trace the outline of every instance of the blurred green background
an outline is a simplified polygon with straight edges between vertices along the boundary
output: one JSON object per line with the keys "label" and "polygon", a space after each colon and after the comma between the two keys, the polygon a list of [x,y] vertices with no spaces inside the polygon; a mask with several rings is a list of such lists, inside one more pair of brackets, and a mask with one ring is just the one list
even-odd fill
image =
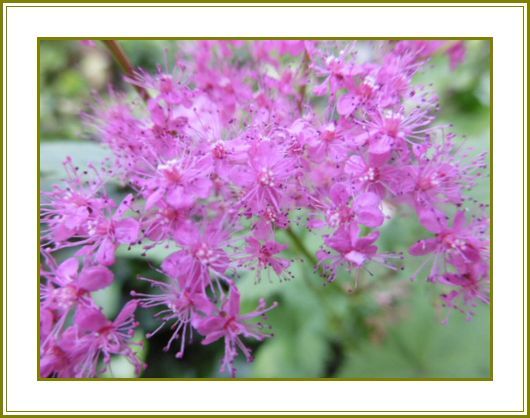
{"label": "blurred green background", "polygon": [[[485,378],[490,376],[490,311],[488,306],[479,306],[472,322],[455,312],[451,314],[447,326],[440,323],[447,313],[437,306],[441,289],[426,283],[423,276],[413,283],[408,279],[418,266],[418,260],[412,260],[403,272],[397,273],[374,269],[375,277],[362,277],[357,289],[353,289],[353,279],[341,276],[333,285],[325,286],[306,263],[298,263],[293,272],[296,278],[288,283],[264,280],[258,285],[250,275],[243,276],[239,283],[244,302],[243,312],[254,309],[260,297],[280,302],[280,306],[271,312],[269,322],[276,336],[262,343],[248,343],[255,350],[255,361],[249,365],[242,360],[236,364],[239,378]],[[101,43],[92,48],[77,41],[42,41],[40,45],[40,110],[41,188],[46,189],[63,176],[61,161],[69,154],[80,167],[91,161],[101,161],[109,152],[93,142],[92,134],[82,123],[80,113],[90,110],[93,91],[105,97],[110,82],[118,91],[128,91],[132,98],[137,99],[133,90],[123,83],[121,71]],[[433,84],[441,99],[440,122],[453,123],[455,132],[466,135],[468,143],[479,150],[489,150],[490,126],[490,54],[488,41],[468,41],[468,58],[456,71],[450,71],[447,56],[436,56],[417,78],[417,82]],[[167,330],[147,341],[140,355],[149,364],[142,377],[228,377],[219,373],[220,360],[223,354],[223,342],[202,346],[198,338],[187,349],[183,360],[161,350],[171,335]],[[121,251],[113,270],[117,279],[111,287],[96,293],[95,297],[111,318],[119,312],[131,290],[147,290],[136,276],[156,277],[148,263],[158,265],[168,250],[153,250],[145,258],[137,251]],[[381,245],[385,251],[405,251],[408,246],[426,235],[423,228],[404,211],[383,227]],[[134,65],[153,72],[165,59],[165,50],[170,58],[179,47],[178,41],[121,41]],[[140,310],[139,314],[140,328],[137,339],[156,327],[151,311]],[[116,359],[112,366],[114,377],[133,377],[133,369],[125,360]],[[489,204],[489,183],[487,177],[472,195]],[[316,250],[321,242],[298,231],[308,247]],[[111,193],[119,195],[125,192],[119,185],[111,185]],[[278,240],[288,243],[288,237],[279,234]]]}

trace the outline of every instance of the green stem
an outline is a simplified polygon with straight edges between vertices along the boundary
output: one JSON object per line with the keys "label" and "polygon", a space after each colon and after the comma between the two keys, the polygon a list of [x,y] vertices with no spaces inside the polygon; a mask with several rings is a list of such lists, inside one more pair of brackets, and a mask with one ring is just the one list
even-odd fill
{"label": "green stem", "polygon": [[[319,276],[324,277],[325,275],[323,269],[318,264],[318,260],[314,253],[311,252],[305,245],[302,239],[289,227],[285,231],[288,236],[293,243],[296,249],[300,251],[311,264],[314,270]],[[317,286],[304,274],[304,280],[309,287],[316,293],[321,300],[325,300],[323,293],[323,289]],[[327,288],[344,295],[348,292],[335,281],[327,283]],[[329,308],[332,307],[325,301]]]}
{"label": "green stem", "polygon": [[[312,264],[313,268],[316,268],[318,261],[316,257],[311,253],[297,234],[289,226],[285,231],[293,243],[297,250],[301,252],[308,261]],[[311,279],[304,272],[303,278],[307,285],[324,304],[328,304],[324,297],[322,293],[322,289],[315,285]]]}
{"label": "green stem", "polygon": [[309,251],[300,238],[289,226],[285,231],[295,246],[307,259],[309,261],[313,264],[313,267],[317,267],[318,261],[315,255]]}
{"label": "green stem", "polygon": [[[312,265],[316,273],[318,273],[321,277],[325,276],[324,272],[322,268],[318,266],[318,260],[316,256],[305,246],[303,242],[297,234],[289,227],[285,231],[295,246],[304,256]],[[337,282],[333,281],[328,283],[328,288],[340,291],[341,294],[347,293]]]}

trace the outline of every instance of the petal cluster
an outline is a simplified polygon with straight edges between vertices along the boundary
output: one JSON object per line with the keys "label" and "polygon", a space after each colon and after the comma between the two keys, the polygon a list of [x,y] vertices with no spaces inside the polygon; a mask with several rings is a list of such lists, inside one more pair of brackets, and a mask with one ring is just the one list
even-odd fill
{"label": "petal cluster", "polygon": [[[447,289],[442,296],[443,304],[471,315],[475,304],[489,301],[489,218],[484,204],[476,205],[466,194],[487,172],[486,156],[469,149],[448,127],[436,123],[439,99],[430,86],[416,84],[414,78],[436,53],[447,53],[454,68],[465,58],[465,44],[446,41],[416,41],[386,42],[369,47],[361,42],[277,41],[201,41],[182,45],[172,67],[150,74],[140,71],[126,80],[150,93],[146,103],[128,101],[125,96],[112,91],[110,102],[98,101],[88,119],[102,145],[112,151],[113,159],[106,167],[81,173],[70,158],[64,163],[68,179],[44,194],[41,212],[43,262],[41,298],[41,374],[49,377],[94,377],[104,371],[112,355],[125,355],[140,373],[143,367],[132,350],[136,308],[151,309],[160,324],[147,337],[166,327],[172,331],[166,347],[181,359],[190,340],[200,338],[205,345],[223,341],[225,353],[220,370],[235,376],[235,361],[240,353],[249,361],[253,360],[246,339],[261,341],[271,335],[262,320],[276,304],[261,300],[254,311],[242,314],[238,278],[251,271],[258,281],[264,278],[296,279],[288,269],[297,261],[286,254],[297,249],[278,241],[278,231],[304,228],[321,238],[322,246],[315,254],[317,271],[330,283],[345,271],[355,277],[374,263],[396,271],[410,260],[402,253],[382,252],[379,243],[391,207],[416,218],[431,236],[416,243],[402,242],[403,248],[410,247],[410,258],[427,257],[424,266],[430,264],[429,280]],[[156,269],[164,278],[140,277],[153,291],[132,291],[132,300],[113,321],[107,319],[91,298],[91,293],[111,284],[118,247],[139,246],[146,252],[158,247],[175,249]],[[122,182],[131,192],[117,203],[105,191],[110,180]],[[54,256],[56,251],[75,247],[75,255],[59,265]],[[66,320],[74,313],[72,325]]]}

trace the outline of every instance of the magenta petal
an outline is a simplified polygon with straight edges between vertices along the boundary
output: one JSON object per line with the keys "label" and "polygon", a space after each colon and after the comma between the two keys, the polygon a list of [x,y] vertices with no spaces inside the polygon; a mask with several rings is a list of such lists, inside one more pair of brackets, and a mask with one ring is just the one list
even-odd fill
{"label": "magenta petal", "polygon": [[53,227],[53,239],[57,242],[62,242],[67,240],[75,234],[76,230],[74,229],[69,228],[64,224],[60,224]]}
{"label": "magenta petal", "polygon": [[291,264],[292,263],[288,260],[284,259],[271,259],[270,262],[273,269],[277,275],[279,275],[288,268]]}
{"label": "magenta petal", "polygon": [[350,244],[354,247],[359,238],[361,231],[359,225],[352,223],[349,228],[349,236]]}
{"label": "magenta petal", "polygon": [[464,211],[458,211],[455,216],[453,224],[453,230],[456,232],[463,232],[466,226],[466,215]]}
{"label": "magenta petal", "polygon": [[376,227],[382,225],[384,221],[384,215],[378,208],[368,210],[365,209],[357,213],[357,218],[358,222],[369,227]]}
{"label": "magenta petal", "polygon": [[54,317],[53,312],[49,309],[41,307],[40,312],[40,322],[41,336],[40,334],[41,341],[45,340],[51,331],[53,327],[54,323]]}
{"label": "magenta petal", "polygon": [[333,202],[338,206],[347,204],[350,199],[350,194],[346,186],[342,183],[334,183],[331,187],[329,194]]}
{"label": "magenta petal", "polygon": [[77,275],[79,267],[79,262],[77,258],[72,257],[67,259],[58,266],[56,273],[57,277],[63,280],[72,281]]}
{"label": "magenta petal", "polygon": [[366,261],[367,257],[362,253],[353,250],[345,254],[345,258],[357,266],[360,266]]}
{"label": "magenta petal", "polygon": [[446,222],[445,215],[441,212],[433,208],[431,209],[423,209],[419,211],[419,218],[422,225],[429,231],[433,233],[438,233],[442,231],[446,226]]}
{"label": "magenta petal", "polygon": [[393,140],[388,136],[384,135],[370,143],[369,150],[370,154],[380,155],[383,154],[390,152]]}
{"label": "magenta petal", "polygon": [[86,221],[89,216],[89,212],[86,206],[82,206],[76,208],[71,211],[69,211],[68,215],[64,217],[64,224],[69,230],[74,230],[82,225]]}
{"label": "magenta petal", "polygon": [[430,238],[432,239],[427,239],[419,241],[411,246],[409,250],[409,254],[416,256],[420,256],[431,253],[436,250],[438,244],[438,240],[434,238]]}
{"label": "magenta petal", "polygon": [[102,289],[110,285],[114,279],[114,275],[108,268],[101,266],[95,266],[86,268],[80,273],[78,281],[78,285],[79,287],[88,291],[94,291]]}
{"label": "magenta petal", "polygon": [[133,200],[133,196],[132,194],[128,194],[122,201],[116,210],[114,216],[114,218],[119,219],[123,217],[128,210],[129,210]]}
{"label": "magenta petal", "polygon": [[138,221],[132,218],[128,218],[123,220],[115,222],[115,235],[116,239],[119,243],[128,244],[132,244],[138,240],[140,229],[140,225]]}
{"label": "magenta petal", "polygon": [[104,239],[100,245],[96,253],[96,259],[98,263],[105,265],[110,265],[114,264],[115,260],[116,245],[109,239]]}
{"label": "magenta petal", "polygon": [[93,307],[88,307],[80,306],[76,313],[75,319],[75,323],[81,332],[95,332],[100,330],[104,327],[109,324],[108,320],[105,316],[100,309]]}
{"label": "magenta petal", "polygon": [[158,126],[165,126],[167,119],[167,117],[164,110],[156,100],[152,99],[148,101],[148,108],[150,112],[153,122]]}
{"label": "magenta petal", "polygon": [[168,277],[175,278],[179,277],[183,270],[188,269],[187,260],[185,253],[181,251],[176,251],[178,252],[173,253],[166,257],[162,263],[161,267],[163,271]]}
{"label": "magenta petal", "polygon": [[169,204],[173,207],[177,209],[185,208],[189,207],[193,205],[196,199],[195,195],[189,191],[180,186],[176,186],[172,191],[167,194],[166,199]]}
{"label": "magenta petal", "polygon": [[219,317],[210,317],[203,319],[199,319],[195,321],[194,326],[200,334],[205,335],[205,336],[212,333],[217,331],[223,328],[224,324],[226,323],[226,319]]}
{"label": "magenta petal", "polygon": [[312,218],[308,220],[307,225],[310,229],[317,229],[326,227],[327,225],[325,222],[320,219],[316,218]]}
{"label": "magenta petal", "polygon": [[165,192],[164,189],[157,189],[156,191],[150,194],[146,200],[145,207],[146,210],[148,210],[155,206],[162,197],[164,192]]}
{"label": "magenta petal", "polygon": [[337,113],[342,116],[348,116],[355,111],[357,106],[357,102],[353,94],[345,94],[338,99],[337,106]]}
{"label": "magenta petal", "polygon": [[210,344],[216,341],[225,336],[225,334],[224,330],[218,330],[220,331],[215,331],[209,334],[202,340],[201,344],[206,345]]}
{"label": "magenta petal", "polygon": [[[274,231],[271,222],[267,222],[267,221],[263,219],[259,219],[255,224],[253,233],[255,238],[263,240],[267,240],[268,239],[273,235]],[[259,247],[259,242],[258,245]]]}
{"label": "magenta petal", "polygon": [[360,156],[354,155],[349,158],[346,163],[344,169],[345,174],[348,174],[354,177],[360,176],[364,174],[367,168],[366,164]]}
{"label": "magenta petal", "polygon": [[199,198],[206,198],[209,196],[211,189],[212,184],[210,180],[206,178],[200,178],[193,182],[192,188],[191,186],[190,188],[186,191],[194,194]]}
{"label": "magenta petal", "polygon": [[214,304],[205,296],[201,294],[196,294],[191,297],[191,299],[195,308],[205,314],[210,315],[214,312],[216,308]]}
{"label": "magenta petal", "polygon": [[136,300],[132,300],[127,303],[122,309],[114,321],[114,325],[117,327],[118,326],[129,319],[130,317],[134,317],[134,314],[140,302]]}
{"label": "magenta petal", "polygon": [[79,41],[81,45],[88,47],[95,47],[97,45],[95,41],[93,40],[88,39],[84,39]]}
{"label": "magenta petal", "polygon": [[381,201],[381,198],[376,194],[371,192],[367,192],[359,195],[355,200],[355,201],[354,205],[356,209],[371,207],[378,207]]}
{"label": "magenta petal", "polygon": [[230,291],[230,296],[226,306],[227,313],[231,316],[235,317],[239,315],[240,309],[240,294],[236,287],[232,287]]}

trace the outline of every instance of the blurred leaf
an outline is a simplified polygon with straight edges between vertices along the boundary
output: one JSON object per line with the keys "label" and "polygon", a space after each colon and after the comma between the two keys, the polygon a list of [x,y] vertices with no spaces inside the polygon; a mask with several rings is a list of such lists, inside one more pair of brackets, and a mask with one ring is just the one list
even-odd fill
{"label": "blurred leaf", "polygon": [[[136,377],[135,372],[134,365],[124,356],[113,356],[111,360],[110,369],[101,376],[103,378],[107,377],[122,378],[132,378]],[[146,342],[144,338],[140,333],[136,332],[133,341],[137,342],[141,342],[145,346],[142,348],[135,347],[134,349],[138,357],[141,361],[145,362],[146,348]]]}
{"label": "blurred leaf", "polygon": [[76,70],[65,70],[61,75],[57,82],[58,83],[57,90],[58,94],[71,97],[78,95],[85,95],[89,92],[89,88],[85,80],[80,73]]}
{"label": "blurred leaf", "polygon": [[40,148],[40,158],[41,180],[56,181],[65,177],[65,173],[63,163],[67,157],[71,157],[75,165],[79,166],[80,170],[86,170],[90,162],[96,165],[112,155],[110,152],[100,144],[86,141],[58,140],[51,142],[42,142]]}
{"label": "blurred leaf", "polygon": [[107,317],[112,318],[117,315],[117,314],[121,308],[120,304],[121,287],[118,282],[114,282],[111,286],[92,293],[92,296],[98,306],[102,307],[103,311]]}
{"label": "blurred leaf", "polygon": [[[412,299],[408,305],[410,310],[406,318],[397,324],[392,325],[385,341],[377,346],[365,340],[358,349],[350,351],[337,376],[344,377],[394,377],[398,378],[409,377],[427,378],[440,377],[488,377],[489,373],[489,308],[484,306],[479,307],[477,317],[472,321],[466,321],[463,315],[453,312],[447,325],[442,325],[434,310],[432,297],[436,295],[429,283],[415,283]],[[484,341],[484,344],[476,345],[476,341]]]}
{"label": "blurred leaf", "polygon": [[156,264],[160,264],[165,258],[177,250],[176,246],[171,246],[159,245],[146,251],[143,246],[137,245],[133,245],[130,249],[126,246],[120,246],[117,251],[116,256],[124,258],[137,258],[147,260],[152,262]]}
{"label": "blurred leaf", "polygon": [[[316,290],[322,294],[314,293],[305,280],[314,279],[308,266],[298,263],[292,268],[295,278],[290,282],[275,284],[276,294],[270,296],[270,301],[279,299],[280,305],[270,313],[269,322],[275,337],[265,342],[257,352],[254,367],[254,374],[259,377],[272,377],[280,375],[286,377],[317,377],[321,375],[325,368],[329,354],[329,345],[327,339],[327,314],[319,298],[324,296],[325,289],[318,285]],[[249,288],[243,287],[247,292]]]}

